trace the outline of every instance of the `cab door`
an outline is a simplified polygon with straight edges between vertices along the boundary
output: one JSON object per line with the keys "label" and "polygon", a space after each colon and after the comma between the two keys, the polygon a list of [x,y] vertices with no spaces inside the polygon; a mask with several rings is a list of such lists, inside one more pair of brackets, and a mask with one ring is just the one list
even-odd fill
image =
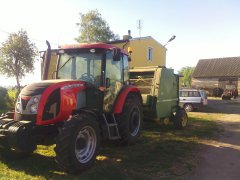
{"label": "cab door", "polygon": [[106,60],[105,79],[105,86],[106,88],[104,92],[104,99],[103,108],[104,112],[109,112],[112,110],[113,106],[118,94],[121,89],[123,85],[123,59],[121,55],[120,61],[114,61],[113,58],[113,53],[114,52],[110,51],[106,53]]}

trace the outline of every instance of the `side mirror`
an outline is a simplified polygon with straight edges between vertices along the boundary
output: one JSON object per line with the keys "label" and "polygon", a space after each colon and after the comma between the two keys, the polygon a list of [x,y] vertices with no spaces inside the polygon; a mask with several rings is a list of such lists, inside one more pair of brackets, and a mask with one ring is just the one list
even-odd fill
{"label": "side mirror", "polygon": [[110,86],[110,78],[106,78],[106,88],[109,88]]}
{"label": "side mirror", "polygon": [[120,61],[121,59],[121,50],[117,48],[116,47],[113,51],[113,61]]}

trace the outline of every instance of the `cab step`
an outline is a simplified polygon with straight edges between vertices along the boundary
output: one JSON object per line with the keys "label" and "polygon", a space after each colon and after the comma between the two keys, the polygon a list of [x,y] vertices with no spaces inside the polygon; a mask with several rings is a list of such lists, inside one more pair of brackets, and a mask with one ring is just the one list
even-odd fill
{"label": "cab step", "polygon": [[108,134],[108,138],[111,140],[117,140],[121,138],[119,132],[118,125],[115,118],[114,114],[108,115],[107,118],[105,114],[103,114],[103,118],[106,126],[107,128]]}

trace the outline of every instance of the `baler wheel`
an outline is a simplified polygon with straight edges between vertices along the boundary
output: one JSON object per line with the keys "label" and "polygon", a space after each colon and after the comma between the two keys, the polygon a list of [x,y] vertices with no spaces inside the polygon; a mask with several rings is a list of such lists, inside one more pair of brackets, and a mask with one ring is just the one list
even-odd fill
{"label": "baler wheel", "polygon": [[188,103],[184,105],[184,107],[185,111],[190,112],[192,112],[194,109],[192,104]]}
{"label": "baler wheel", "polygon": [[186,111],[184,109],[181,109],[177,110],[177,111],[174,118],[174,125],[176,129],[182,129],[186,127],[188,122],[188,117]]}

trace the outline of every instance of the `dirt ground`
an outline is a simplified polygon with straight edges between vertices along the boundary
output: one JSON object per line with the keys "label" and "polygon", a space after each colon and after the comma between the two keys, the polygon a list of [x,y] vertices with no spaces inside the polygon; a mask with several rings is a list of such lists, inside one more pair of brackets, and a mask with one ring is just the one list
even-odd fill
{"label": "dirt ground", "polygon": [[205,143],[206,146],[199,150],[198,154],[200,158],[200,162],[196,169],[192,171],[189,175],[187,175],[186,179],[197,179],[205,180],[203,179],[230,180],[236,180],[240,179],[240,99],[235,100],[209,100],[209,108],[207,108],[208,113],[219,113],[219,119],[215,120],[223,127],[224,131],[220,134],[216,138]]}

